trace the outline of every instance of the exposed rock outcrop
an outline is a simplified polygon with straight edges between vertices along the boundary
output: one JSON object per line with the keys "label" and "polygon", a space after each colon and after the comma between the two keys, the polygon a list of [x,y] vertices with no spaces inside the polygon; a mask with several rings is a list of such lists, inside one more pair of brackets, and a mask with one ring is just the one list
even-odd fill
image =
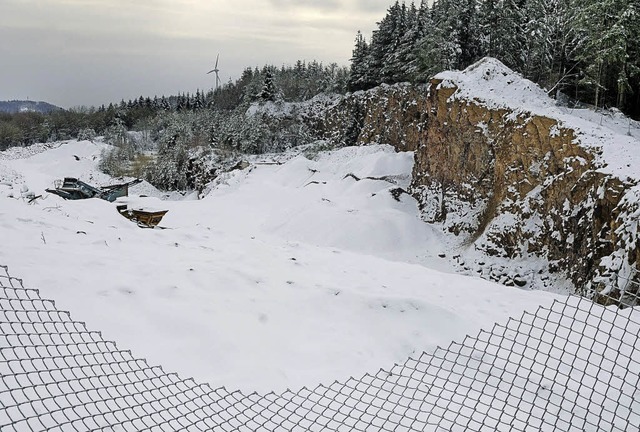
{"label": "exposed rock outcrop", "polygon": [[[418,201],[425,221],[440,225],[444,231],[456,234],[469,252],[513,261],[532,258],[545,263],[549,272],[567,275],[580,293],[606,292],[619,297],[627,290],[636,291],[636,270],[639,260],[637,226],[640,196],[635,178],[607,172],[607,159],[600,157],[601,150],[585,143],[584,135],[551,109],[553,102],[535,85],[515,74],[496,60],[487,59],[457,75],[439,75],[428,86],[382,86],[370,91],[352,94],[321,109],[315,107],[302,117],[319,137],[339,145],[360,145],[372,143],[390,143],[400,151],[415,150],[412,193]],[[483,260],[475,260],[475,267],[464,264],[468,270],[509,284],[542,286],[554,283],[543,276],[518,272],[507,278],[483,267]],[[473,85],[481,87],[474,94]],[[471,76],[471,82],[462,82]]]}
{"label": "exposed rock outcrop", "polygon": [[533,255],[548,260],[551,272],[563,270],[580,291],[591,289],[603,274],[600,261],[624,246],[615,235],[620,211],[618,207],[623,195],[636,183],[599,172],[599,164],[593,151],[580,145],[573,130],[548,117],[502,109],[492,109],[472,101],[450,99],[456,88],[442,87],[438,80],[433,80],[430,94],[431,112],[423,143],[417,151],[412,189],[421,206],[426,221],[442,224],[443,228],[466,238],[469,244],[489,255],[512,259]]}
{"label": "exposed rock outcrop", "polygon": [[407,84],[399,84],[393,86],[383,85],[366,92],[357,92],[341,98],[331,99],[320,98],[307,105],[301,115],[302,119],[310,128],[317,138],[329,141],[338,146],[357,145],[365,145],[375,143],[393,144],[398,151],[415,151],[422,138],[429,115],[427,94],[428,86],[414,86]]}

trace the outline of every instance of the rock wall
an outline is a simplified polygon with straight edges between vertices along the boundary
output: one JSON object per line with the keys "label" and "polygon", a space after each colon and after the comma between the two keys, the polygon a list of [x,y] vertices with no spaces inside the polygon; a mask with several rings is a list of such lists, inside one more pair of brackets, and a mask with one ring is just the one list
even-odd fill
{"label": "rock wall", "polygon": [[414,86],[407,84],[399,84],[394,86],[382,85],[366,92],[358,92],[336,99],[312,101],[301,114],[302,120],[313,132],[318,139],[326,140],[337,146],[364,145],[375,143],[394,145],[398,151],[414,151],[421,140],[429,116],[427,94],[428,86]]}
{"label": "rock wall", "polygon": [[[398,151],[415,150],[415,162],[411,192],[418,201],[425,221],[441,226],[443,230],[457,236],[464,249],[508,261],[534,259],[545,263],[549,273],[564,275],[570,279],[578,292],[587,294],[601,292],[622,296],[625,291],[637,291],[635,271],[639,260],[637,227],[639,194],[635,180],[618,178],[602,173],[595,152],[580,145],[575,132],[551,118],[500,108],[489,108],[482,103],[451,97],[457,89],[434,79],[428,86],[394,85],[349,95],[320,110],[316,107],[302,118],[319,137],[336,145],[393,144]],[[553,280],[534,274],[518,275],[515,280],[518,285],[553,286]],[[465,267],[471,271],[502,282],[513,283],[514,277],[508,278],[492,269]]]}

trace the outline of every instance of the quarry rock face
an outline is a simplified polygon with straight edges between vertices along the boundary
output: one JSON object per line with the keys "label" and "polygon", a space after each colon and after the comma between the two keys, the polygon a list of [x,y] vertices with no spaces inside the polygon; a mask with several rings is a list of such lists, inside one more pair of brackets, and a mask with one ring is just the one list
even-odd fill
{"label": "quarry rock face", "polygon": [[[576,131],[556,119],[522,110],[488,104],[470,97],[456,97],[459,90],[455,83],[436,77],[429,85],[413,86],[407,84],[379,87],[370,91],[351,94],[326,109],[321,119],[306,119],[318,136],[337,145],[391,144],[399,151],[415,151],[415,161],[411,192],[418,202],[425,222],[435,224],[458,238],[463,248],[474,251],[475,256],[495,257],[503,262],[519,262],[533,259],[544,263],[547,274],[562,275],[571,281],[577,292],[596,296],[604,291],[625,301],[625,293],[637,292],[638,245],[637,222],[640,212],[640,193],[633,178],[620,178],[602,171],[597,149],[582,145]],[[511,285],[553,288],[553,282],[536,274],[511,273],[486,267],[480,258],[473,263],[462,263],[469,272]],[[500,79],[512,79],[500,68],[485,73],[499,73]]]}
{"label": "quarry rock face", "polygon": [[319,139],[326,140],[337,146],[364,145],[377,143],[384,144],[392,144],[399,151],[413,151],[421,140],[428,117],[427,86],[414,86],[407,84],[398,84],[393,86],[383,85],[366,92],[357,92],[336,100],[332,100],[330,104],[322,100],[312,104],[301,117]]}
{"label": "quarry rock face", "polygon": [[[502,109],[491,109],[471,101],[451,100],[452,88],[443,87],[436,79],[432,83],[429,97],[431,114],[421,143],[416,151],[412,190],[419,202],[426,222],[440,223],[444,229],[466,238],[469,244],[489,255],[512,259],[535,255],[550,262],[549,270],[564,272],[579,291],[602,290],[616,280],[610,280],[610,265],[601,266],[604,258],[627,246],[616,233],[621,223],[621,198],[635,183],[599,172],[594,153],[580,146],[573,130],[563,127],[555,119]],[[637,260],[637,251],[625,257],[629,264]]]}

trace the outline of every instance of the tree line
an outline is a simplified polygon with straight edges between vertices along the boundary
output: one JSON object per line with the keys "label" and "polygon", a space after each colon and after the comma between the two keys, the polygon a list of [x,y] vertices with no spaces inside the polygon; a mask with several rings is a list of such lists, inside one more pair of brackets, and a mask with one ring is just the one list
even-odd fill
{"label": "tree line", "polygon": [[396,2],[391,6],[368,41],[359,31],[355,38],[348,88],[352,91],[368,89],[383,83],[412,82],[425,82],[434,74],[443,70],[463,69],[484,56],[495,57],[517,72],[546,88],[552,97],[561,92],[574,99],[600,107],[616,107],[633,116],[640,116],[640,0],[437,0],[430,5],[431,1],[423,0],[419,5]]}
{"label": "tree line", "polygon": [[247,110],[253,102],[269,102],[279,106],[287,102],[301,102],[321,93],[345,93],[348,79],[348,68],[333,64],[326,66],[314,61],[307,63],[299,60],[294,66],[280,68],[270,65],[259,68],[246,68],[239,79],[206,93],[198,91],[194,94],[183,94],[169,97],[143,98],[99,108],[97,113],[106,113],[114,119],[101,132],[106,142],[115,146],[102,155],[100,167],[103,171],[115,176],[129,175],[146,179],[157,187],[166,190],[202,189],[221,166],[235,159],[238,153],[258,153],[279,151],[310,142],[310,134],[302,124],[285,116],[273,119],[259,115],[247,115]]}
{"label": "tree line", "polygon": [[[0,151],[12,146],[26,146],[34,143],[88,137],[109,134],[109,130],[146,130],[155,117],[176,113],[209,112],[212,118],[229,117],[231,113],[242,114],[253,101],[267,101],[297,102],[307,100],[320,93],[346,93],[349,74],[349,68],[333,63],[326,65],[316,61],[300,61],[288,66],[266,65],[260,68],[246,68],[238,79],[226,83],[214,90],[165,96],[144,97],[96,107],[78,107],[67,110],[57,110],[47,114],[34,112],[8,113],[0,112]],[[231,120],[239,128],[244,122]]]}

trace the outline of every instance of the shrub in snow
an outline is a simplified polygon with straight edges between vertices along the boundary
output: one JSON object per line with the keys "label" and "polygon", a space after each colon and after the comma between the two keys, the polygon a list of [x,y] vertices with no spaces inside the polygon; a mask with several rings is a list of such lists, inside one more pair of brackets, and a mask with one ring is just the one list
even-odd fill
{"label": "shrub in snow", "polygon": [[80,141],[93,141],[96,137],[97,135],[94,129],[90,128],[83,128],[85,129],[80,129],[77,135],[77,139]]}

